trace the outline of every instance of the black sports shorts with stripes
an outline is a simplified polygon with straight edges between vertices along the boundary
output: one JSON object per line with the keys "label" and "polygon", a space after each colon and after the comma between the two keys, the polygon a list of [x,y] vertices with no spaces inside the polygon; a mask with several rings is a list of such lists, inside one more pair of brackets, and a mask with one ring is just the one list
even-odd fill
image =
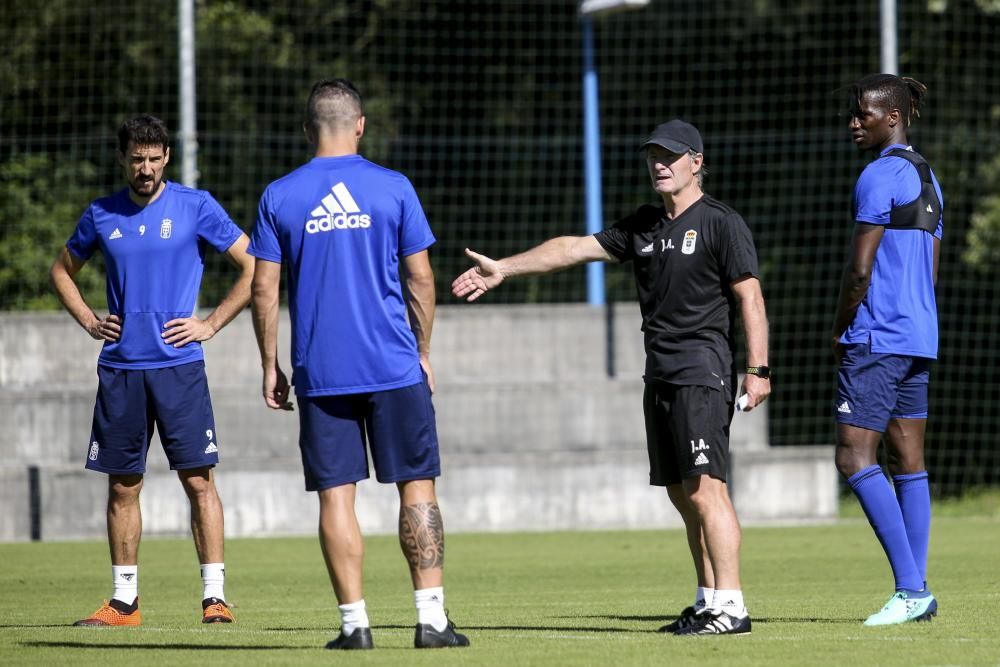
{"label": "black sports shorts with stripes", "polygon": [[644,395],[644,409],[647,444],[650,466],[650,485],[665,486],[681,483],[684,479],[708,475],[726,482],[729,463],[729,433],[733,412],[733,401],[728,391],[705,386],[658,383],[646,383]]}

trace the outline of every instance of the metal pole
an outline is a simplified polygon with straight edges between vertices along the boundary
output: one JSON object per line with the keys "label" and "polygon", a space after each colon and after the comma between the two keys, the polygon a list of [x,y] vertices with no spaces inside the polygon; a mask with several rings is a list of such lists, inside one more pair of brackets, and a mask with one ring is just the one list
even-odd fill
{"label": "metal pole", "polygon": [[179,114],[180,118],[179,141],[181,152],[181,182],[185,185],[193,188],[197,186],[198,177],[197,162],[196,98],[195,81],[195,33],[194,0],[178,0],[179,77]]}
{"label": "metal pole", "polygon": [[42,503],[39,465],[28,465],[29,514],[30,537],[32,541],[40,541],[42,538]]}
{"label": "metal pole", "polygon": [[881,0],[880,5],[881,58],[881,72],[891,74],[898,74],[897,18],[897,9],[896,0]]}
{"label": "metal pole", "polygon": [[[601,178],[600,135],[598,100],[598,78],[594,62],[593,28],[591,18],[585,14],[582,18],[583,40],[583,80],[585,179],[586,233],[593,234],[600,231],[603,225]],[[603,305],[605,301],[604,267],[601,262],[591,262],[587,267],[587,287],[588,303],[592,305]]]}

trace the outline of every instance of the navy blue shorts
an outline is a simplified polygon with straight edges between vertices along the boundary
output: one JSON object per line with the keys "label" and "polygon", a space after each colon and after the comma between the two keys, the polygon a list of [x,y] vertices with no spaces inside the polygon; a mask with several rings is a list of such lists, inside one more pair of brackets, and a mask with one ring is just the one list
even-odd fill
{"label": "navy blue shorts", "polygon": [[891,418],[924,419],[928,416],[928,389],[931,360],[926,358],[871,352],[869,343],[843,345],[843,355],[838,374],[838,389],[835,407],[837,423],[855,426],[878,432],[884,433]]}
{"label": "navy blue shorts", "polygon": [[329,396],[299,396],[300,445],[307,491],[316,491],[359,481],[369,477],[366,443],[370,449],[377,480],[386,483],[435,478],[440,475],[439,452],[434,410],[426,381],[406,387],[378,392]]}
{"label": "navy blue shorts", "polygon": [[146,456],[155,426],[172,470],[190,469],[217,465],[218,461],[218,445],[204,362],[199,361],[166,368],[138,370],[122,369],[98,365],[99,382],[86,468],[111,474],[141,474],[145,472]]}
{"label": "navy blue shorts", "polygon": [[729,434],[733,411],[733,396],[727,391],[705,386],[649,383],[645,385],[644,406],[647,446],[650,464],[650,484],[654,486],[667,486],[681,483],[684,479],[707,475],[726,482],[729,462]]}

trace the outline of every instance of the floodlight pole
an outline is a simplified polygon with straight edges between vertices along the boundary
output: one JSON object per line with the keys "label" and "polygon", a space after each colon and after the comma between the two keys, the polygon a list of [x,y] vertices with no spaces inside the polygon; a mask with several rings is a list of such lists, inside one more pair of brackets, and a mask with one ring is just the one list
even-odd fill
{"label": "floodlight pole", "polygon": [[896,0],[881,0],[880,5],[881,58],[881,71],[885,73],[898,75],[897,15],[897,5]]}
{"label": "floodlight pole", "polygon": [[198,179],[197,160],[198,149],[196,123],[195,52],[195,33],[194,0],[178,0],[179,104],[180,125],[178,135],[181,152],[181,182],[188,187],[196,188]]}
{"label": "floodlight pole", "polygon": [[[581,17],[583,35],[583,95],[584,117],[585,185],[586,231],[588,235],[601,231],[603,224],[601,178],[600,133],[598,98],[598,78],[594,61],[593,27],[591,17],[586,15]],[[587,289],[588,303],[592,305],[603,305],[605,301],[604,267],[602,262],[592,262],[587,265]]]}

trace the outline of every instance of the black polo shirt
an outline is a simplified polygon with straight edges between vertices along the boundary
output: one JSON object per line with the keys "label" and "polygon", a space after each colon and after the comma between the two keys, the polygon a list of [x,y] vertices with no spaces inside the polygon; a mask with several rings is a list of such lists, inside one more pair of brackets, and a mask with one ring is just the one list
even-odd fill
{"label": "black polo shirt", "polygon": [[760,277],[756,252],[748,225],[735,210],[704,194],[700,199],[675,219],[667,220],[663,207],[643,206],[638,211],[595,235],[596,239],[607,252],[622,262],[631,260],[642,314],[646,354],[645,381],[732,389],[736,381],[734,328],[738,306],[731,288],[731,282],[746,276]]}

